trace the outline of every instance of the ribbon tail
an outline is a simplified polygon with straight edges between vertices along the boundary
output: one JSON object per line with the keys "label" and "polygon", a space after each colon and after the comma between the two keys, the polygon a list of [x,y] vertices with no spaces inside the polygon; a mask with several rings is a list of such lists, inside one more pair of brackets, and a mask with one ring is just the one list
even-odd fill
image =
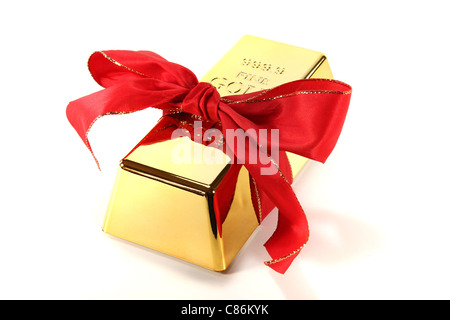
{"label": "ribbon tail", "polygon": [[290,183],[284,179],[281,173],[272,175],[262,176],[259,173],[259,167],[246,165],[247,168],[252,167],[249,171],[259,187],[263,190],[278,209],[278,222],[276,230],[265,244],[266,249],[273,260],[265,261],[265,264],[280,273],[284,274],[295,258],[307,242],[309,238],[309,231],[307,219],[305,214]]}
{"label": "ribbon tail", "polygon": [[[266,242],[265,246],[272,259],[264,263],[279,273],[285,273],[289,266],[308,240],[309,236],[309,232],[307,220],[303,210],[291,186],[292,179],[283,173],[279,165],[279,153],[268,156],[266,148],[259,148],[263,142],[258,135],[245,134],[238,130],[235,122],[230,118],[222,114],[222,124],[226,129],[226,144],[227,150],[232,150],[238,162],[244,165],[260,190],[264,192],[271,201],[279,210],[278,226],[270,239]],[[245,144],[245,152],[240,151],[237,143],[233,143],[236,136],[238,140],[248,139],[248,143]],[[235,129],[236,132],[232,133],[229,129]]]}
{"label": "ribbon tail", "polygon": [[264,262],[265,264],[280,273],[284,274],[294,260],[307,242],[309,238],[309,230],[306,216],[292,188],[290,186],[287,188],[282,188],[285,199],[282,202],[295,205],[288,208],[276,200],[276,205],[279,210],[278,221],[277,228],[271,237],[264,245],[272,258],[272,260]]}
{"label": "ribbon tail", "polygon": [[[308,240],[309,236],[308,224],[305,213],[300,205],[295,208],[288,208],[289,211],[278,211],[278,221],[276,230],[264,245],[272,260],[264,262],[265,264],[280,273],[284,274]],[[265,192],[260,187],[252,176],[250,175],[252,199],[255,210],[261,223],[270,212],[276,207],[280,207],[281,204],[274,205],[273,198],[267,196]],[[292,189],[285,186],[283,192],[286,199],[283,201],[289,201],[288,198],[292,199],[293,203],[298,203],[296,196]],[[286,218],[289,216],[293,218],[290,219]]]}

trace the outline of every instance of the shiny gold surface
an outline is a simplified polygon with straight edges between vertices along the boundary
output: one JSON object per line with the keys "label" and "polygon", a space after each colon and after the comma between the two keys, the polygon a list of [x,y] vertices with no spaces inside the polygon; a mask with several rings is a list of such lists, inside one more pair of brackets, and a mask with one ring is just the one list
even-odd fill
{"label": "shiny gold surface", "polygon": [[[118,172],[103,226],[105,232],[216,271],[225,270],[258,225],[258,220],[251,200],[249,174],[244,167],[239,174],[235,194],[227,216],[222,226],[222,235],[220,236],[214,210],[213,201],[218,186],[228,172],[230,159],[218,150],[195,143],[187,137],[140,147],[123,160]],[[200,80],[214,84],[222,96],[247,93],[269,88],[300,78],[333,78],[327,61],[322,53],[250,36],[245,36]],[[222,161],[215,163],[198,162],[198,158],[194,158],[194,152],[190,153],[191,161],[175,164],[173,156],[174,150],[181,147],[194,150],[220,152]],[[293,154],[288,154],[294,176],[298,174],[308,160]]]}
{"label": "shiny gold surface", "polygon": [[203,76],[201,80],[213,84],[222,96],[248,93],[266,89],[280,85],[287,82],[305,78],[333,78],[328,65],[326,57],[323,53],[256,37],[247,35],[241,38],[235,46],[220,59],[218,63]]}
{"label": "shiny gold surface", "polygon": [[[170,175],[169,180],[180,179],[185,181],[184,183],[190,182],[206,188],[213,184],[222,171],[229,166],[231,160],[228,156],[217,149],[212,147],[207,147],[201,144],[195,143],[187,137],[183,137],[156,144],[141,146],[128,156],[122,163],[133,162],[147,166],[147,170],[143,168],[137,169],[141,171],[156,170],[160,171],[155,175],[163,176]],[[197,161],[195,157],[197,149],[201,155],[207,151],[216,153],[221,155],[221,161],[217,163],[209,163],[205,168],[205,163]],[[191,151],[188,160],[184,159],[188,164],[173,162],[180,159],[177,151],[190,149]],[[151,176],[156,173],[150,172]]]}
{"label": "shiny gold surface", "polygon": [[206,195],[201,195],[154,180],[125,170],[119,169],[108,212],[104,224],[104,231],[116,236],[197,264],[212,269],[222,269],[222,247],[220,238],[214,236],[213,230],[215,226],[209,215],[208,199]]}

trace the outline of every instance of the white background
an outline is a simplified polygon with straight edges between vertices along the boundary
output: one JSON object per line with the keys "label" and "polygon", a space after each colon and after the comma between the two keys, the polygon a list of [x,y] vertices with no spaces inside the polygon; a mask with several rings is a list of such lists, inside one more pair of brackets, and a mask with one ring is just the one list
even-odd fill
{"label": "white background", "polygon": [[[450,80],[447,1],[260,1],[110,1],[3,1],[0,7],[1,57],[0,76],[0,165],[0,299],[450,299],[450,232],[448,124]],[[91,130],[90,139],[104,170],[98,171],[90,154],[66,119],[65,110],[67,102],[101,89],[91,78],[86,66],[87,59],[93,51],[115,49],[150,50],[191,69],[200,77],[245,33],[324,52],[328,56],[335,78],[351,84],[354,90],[348,117],[338,144],[326,164],[311,163],[294,187],[309,219],[311,234],[310,241],[285,275],[278,274],[262,264],[268,257],[262,245],[274,230],[275,214],[269,217],[242,250],[227,272],[216,273],[114,238],[101,232],[101,227],[118,162],[160,116],[158,111],[143,112],[136,116],[103,117]]]}

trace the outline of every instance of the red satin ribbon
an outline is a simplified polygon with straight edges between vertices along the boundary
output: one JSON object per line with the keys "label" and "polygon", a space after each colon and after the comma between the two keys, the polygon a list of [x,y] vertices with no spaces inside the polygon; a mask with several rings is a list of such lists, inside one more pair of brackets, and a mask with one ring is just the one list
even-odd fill
{"label": "red satin ribbon", "polygon": [[[285,159],[285,152],[290,152],[324,163],[338,140],[348,109],[351,93],[351,86],[338,81],[325,79],[313,79],[293,81],[271,89],[243,95],[234,95],[221,98],[216,89],[208,83],[199,83],[196,76],[187,68],[168,61],[153,52],[143,51],[105,51],[94,53],[89,60],[88,65],[93,78],[105,89],[69,103],[67,110],[67,118],[93,154],[87,135],[92,124],[100,117],[107,114],[120,114],[134,112],[151,107],[163,110],[165,114],[176,112],[183,112],[196,115],[209,122],[221,124],[227,150],[246,167],[257,188],[252,183],[252,191],[264,194],[279,210],[278,226],[265,246],[272,259],[264,263],[278,272],[284,273],[309,239],[308,223],[303,210],[291,186],[292,181],[289,173],[269,154],[261,154],[258,144],[266,143],[264,150],[272,150],[270,139],[260,140],[259,129],[279,129],[279,140],[280,160]],[[227,136],[228,129],[257,132],[253,142],[246,144],[244,154],[238,152],[236,143],[231,149]],[[261,168],[267,168],[267,161],[275,170],[273,175],[262,175]],[[259,155],[257,163],[250,162],[249,155],[256,151]]]}

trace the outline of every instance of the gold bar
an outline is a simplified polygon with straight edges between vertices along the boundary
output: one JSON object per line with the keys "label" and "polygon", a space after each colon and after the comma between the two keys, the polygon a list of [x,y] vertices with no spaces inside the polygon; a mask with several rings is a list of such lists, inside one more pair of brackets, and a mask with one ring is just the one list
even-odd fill
{"label": "gold bar", "polygon": [[[217,189],[229,173],[230,159],[219,150],[196,143],[185,137],[139,147],[123,160],[119,168],[103,226],[104,232],[118,237],[168,254],[212,270],[221,271],[226,269],[258,225],[257,215],[251,201],[250,184],[247,170],[243,167],[239,173],[234,196],[220,234],[214,207],[214,199]],[[200,80],[213,84],[222,96],[248,93],[270,88],[291,81],[303,78],[332,78],[328,61],[322,53],[252,36],[245,36]],[[295,177],[304,166],[308,159],[292,154],[287,154]],[[195,153],[200,154],[207,152],[223,158],[219,163],[196,162]],[[173,156],[177,150],[184,150],[187,159],[186,163],[174,163]]]}

